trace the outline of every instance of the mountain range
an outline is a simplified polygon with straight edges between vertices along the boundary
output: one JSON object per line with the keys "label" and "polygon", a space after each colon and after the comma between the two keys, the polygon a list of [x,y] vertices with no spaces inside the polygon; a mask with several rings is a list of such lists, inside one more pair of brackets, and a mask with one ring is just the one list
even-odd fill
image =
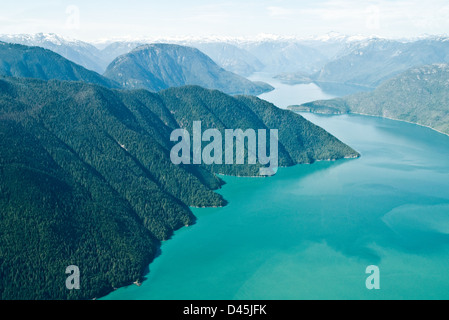
{"label": "mountain range", "polygon": [[102,74],[109,63],[103,59],[101,52],[97,47],[92,44],[74,39],[67,39],[55,34],[49,33],[38,33],[36,34],[0,35],[0,41],[11,43],[20,44],[28,46],[38,46],[52,51],[59,54],[67,59],[88,69],[96,72]]}
{"label": "mountain range", "polygon": [[214,61],[196,48],[170,44],[151,44],[138,47],[127,54],[120,56],[111,63],[104,74],[104,76],[115,81],[125,88],[132,89],[146,89],[152,91],[158,91],[172,87],[177,87],[187,85],[198,85],[206,88],[217,89],[229,94],[241,94],[258,95],[275,89],[266,83],[252,82],[247,79],[225,70],[217,65]]}
{"label": "mountain range", "polygon": [[270,85],[258,82],[252,82],[247,79],[225,70],[216,65],[210,58],[196,49],[183,46],[162,44],[146,45],[116,59],[108,68],[103,76],[93,71],[87,69],[73,62],[50,50],[39,47],[31,47],[23,45],[0,42],[0,75],[7,76],[33,78],[48,80],[52,79],[74,81],[82,81],[101,85],[111,88],[122,88],[131,89],[142,88],[154,91],[159,91],[173,86],[194,85],[200,85],[207,88],[218,89],[230,94],[252,94],[257,95],[273,89]]}
{"label": "mountain range", "polygon": [[353,44],[346,49],[347,53],[328,63],[313,77],[316,82],[333,82],[366,86],[374,88],[378,86],[383,82],[411,68],[429,64],[442,63],[449,63],[449,38],[442,39],[436,39],[422,40],[411,42],[404,42],[381,39],[373,39],[359,43]]}
{"label": "mountain range", "polygon": [[0,35],[0,41],[47,48],[84,67],[102,74],[114,59],[130,52],[140,46],[155,43],[168,43],[197,48],[207,55],[218,65],[226,70],[246,77],[255,72],[266,72],[277,74],[289,84],[302,83],[308,78],[324,88],[328,84],[338,84],[357,85],[362,90],[372,90],[383,82],[410,68],[437,63],[448,63],[449,38],[445,36],[429,36],[412,39],[402,39],[396,40],[373,37],[347,36],[336,33],[330,33],[324,36],[307,38],[283,37],[265,35],[255,39],[225,38],[209,38],[144,39],[130,40],[91,44],[76,40],[66,39],[54,34],[41,34],[31,35]]}
{"label": "mountain range", "polygon": [[[303,42],[303,41],[283,39],[262,39],[259,41],[254,41],[246,40],[238,41],[234,39],[202,40],[195,39],[173,40],[161,40],[150,43],[169,43],[187,46],[197,48],[206,54],[216,63],[221,67],[227,70],[246,77],[261,71],[273,73],[278,73],[296,71],[301,71],[310,74],[319,71],[345,44],[344,40],[332,41],[326,41],[326,42],[315,40]],[[141,41],[117,41],[109,44],[101,51],[107,59],[127,53],[136,48],[145,44],[151,44],[147,41],[143,40]]]}
{"label": "mountain range", "polygon": [[[223,67],[242,75],[247,76],[254,72],[266,72],[276,75],[278,79],[288,84],[296,84],[313,82],[328,92],[330,86],[337,86],[341,85],[352,86],[348,92],[371,91],[385,81],[411,68],[431,64],[449,62],[449,38],[445,36],[431,36],[414,39],[406,39],[396,40],[373,37],[347,37],[337,34],[331,34],[325,37],[308,39],[284,38],[263,38],[259,40],[229,39],[222,39],[206,41],[192,40],[178,40],[179,43],[204,50],[216,63]],[[118,52],[122,53],[134,46],[128,42],[116,42],[105,48],[104,52],[114,48],[119,48]]]}
{"label": "mountain range", "polygon": [[47,80],[51,79],[73,81],[82,81],[105,86],[111,88],[120,88],[119,84],[79,65],[50,50],[39,47],[31,47],[23,45],[0,42],[0,75],[5,76],[16,77],[33,78]]}
{"label": "mountain range", "polygon": [[198,49],[210,57],[221,67],[227,70],[242,76],[247,77],[256,72],[262,71],[266,66],[255,56],[249,52],[232,44],[223,42],[199,42],[197,43],[193,42],[191,43],[186,43],[186,45],[194,47]]}

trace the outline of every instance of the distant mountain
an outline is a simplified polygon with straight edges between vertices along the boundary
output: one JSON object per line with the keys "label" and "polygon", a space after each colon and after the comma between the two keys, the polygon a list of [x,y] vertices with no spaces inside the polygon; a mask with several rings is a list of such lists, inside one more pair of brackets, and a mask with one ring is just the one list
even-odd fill
{"label": "distant mountain", "polygon": [[326,64],[321,71],[314,75],[313,79],[318,82],[340,83],[370,87],[375,88],[383,82],[411,68],[429,64],[449,62],[449,38],[436,38],[434,39],[426,39],[410,42],[403,42],[391,40],[379,39],[371,39],[349,44],[340,54],[338,58]]}
{"label": "distant mountain", "polygon": [[232,44],[219,42],[203,42],[199,43],[191,43],[187,45],[197,48],[214,60],[218,65],[227,70],[242,76],[247,77],[258,71],[262,71],[265,66],[259,59],[247,51]]}
{"label": "distant mountain", "polygon": [[449,135],[449,64],[437,64],[413,68],[380,85],[374,92],[362,93],[342,98],[325,101],[317,101],[297,107],[289,108],[295,111],[306,111],[331,114],[356,113],[371,115],[406,121],[429,127]]}
{"label": "distant mountain", "polygon": [[[51,79],[81,81],[103,85],[107,87],[119,87],[119,84],[90,70],[88,70],[49,50],[45,50],[40,47],[31,47],[4,43],[0,49],[0,59],[3,63],[0,67],[0,75],[8,76],[36,78],[46,80]],[[187,84],[196,84],[225,91],[232,94],[259,94],[273,89],[266,84],[252,82],[229,72],[224,71],[217,66],[206,56],[198,51],[193,53],[186,50],[181,54],[190,54],[197,68],[196,70],[188,70],[191,66],[184,60],[184,70],[174,68],[175,64],[170,63],[175,60],[177,52],[172,51],[166,55],[173,55],[167,65],[169,72],[160,74],[164,83],[160,83],[155,87],[143,87],[156,91],[172,86],[181,86]],[[131,52],[139,43],[114,43],[101,51],[102,58],[106,60],[115,58],[115,54]],[[241,55],[243,51],[237,48],[233,49],[231,45],[223,47],[230,49],[229,55],[236,51]],[[242,69],[253,68],[249,65],[241,65]],[[174,72],[173,76],[179,80],[172,81],[170,72]],[[144,82],[147,75],[150,79],[153,74],[142,75]],[[142,87],[125,85],[132,89]],[[172,47],[167,45],[164,50]],[[160,49],[165,45],[159,44]],[[256,65],[261,64],[255,60]],[[249,53],[247,57],[250,60]]]}
{"label": "distant mountain", "polygon": [[319,50],[309,46],[304,45],[296,41],[267,41],[262,42],[250,41],[238,45],[250,53],[263,63],[266,67],[264,71],[273,73],[296,72],[300,72],[310,74],[317,72],[329,59]]}
{"label": "distant mountain", "polygon": [[117,88],[120,86],[113,81],[102,76],[93,71],[84,68],[49,50],[38,47],[31,47],[18,44],[12,44],[0,42],[0,76],[6,76],[32,78],[47,80],[54,79],[58,80],[79,81],[102,85],[111,88]]}
{"label": "distant mountain", "polygon": [[120,56],[111,63],[103,75],[119,83],[125,88],[134,89],[141,88],[156,92],[171,87],[177,87],[187,85],[197,85],[211,89],[217,89],[229,94],[243,94],[258,95],[274,89],[271,86],[265,83],[252,82],[242,77],[221,68],[209,57],[197,49],[190,47],[168,44],[152,44],[139,47],[127,54]]}
{"label": "distant mountain", "polygon": [[[196,222],[189,206],[225,206],[227,201],[215,192],[223,183],[214,173],[230,173],[238,175],[254,175],[256,166],[250,165],[235,166],[175,165],[170,162],[170,151],[174,144],[170,139],[171,131],[181,127],[189,129],[194,121],[201,120],[204,128],[228,128],[279,129],[279,156],[281,165],[288,165],[357,156],[356,152],[325,131],[290,111],[282,110],[258,98],[245,96],[232,97],[216,90],[209,90],[196,86],[169,89],[156,94],[146,90],[122,91],[79,82],[46,81],[31,79],[1,78],[0,83],[0,204],[0,296],[1,300],[18,299],[90,299],[104,295],[121,286],[141,281],[148,265],[157,254],[161,241],[169,238],[176,229]],[[66,269],[70,265],[78,265],[81,273],[81,290],[70,291],[65,289]]]}
{"label": "distant mountain", "polygon": [[[193,37],[166,39],[143,39],[123,41],[93,45],[82,41],[67,39],[57,35],[40,33],[31,35],[0,35],[0,41],[15,43],[31,46],[38,46],[51,50],[84,67],[102,74],[110,63],[120,55],[126,54],[141,45],[156,43],[169,43],[198,48],[224,69],[248,77],[252,72],[262,71],[276,74],[287,73],[299,73],[309,76],[314,75],[313,80],[317,82],[357,84],[361,86],[374,88],[382,82],[409,68],[421,65],[447,62],[447,37],[428,36],[410,40],[387,40],[374,37],[348,36],[333,32],[322,36],[304,38],[263,35],[249,39],[240,38],[218,37],[203,38]],[[385,65],[379,65],[380,61],[385,61]],[[347,71],[350,66],[351,72]]]}
{"label": "distant mountain", "polygon": [[[173,42],[174,44],[183,45],[196,48],[208,56],[221,67],[226,70],[245,77],[249,76],[255,72],[260,71],[264,68],[264,65],[255,57],[247,51],[229,43],[221,42],[181,42]],[[132,42],[120,41],[118,42],[114,42],[106,46],[101,52],[102,58],[110,63],[116,58],[121,55],[126,54],[138,47],[145,44],[142,42]]]}
{"label": "distant mountain", "polygon": [[[256,72],[263,71],[272,73],[295,72],[300,72],[311,74],[320,70],[327,62],[331,60],[340,49],[345,45],[342,39],[325,41],[317,40],[300,41],[293,39],[255,40],[219,39],[215,40],[181,39],[164,40],[150,42],[152,43],[169,43],[197,48],[208,56],[221,67],[227,70],[246,77]],[[112,59],[129,52],[144,43],[149,44],[148,41],[120,41],[109,44],[101,51],[101,55],[105,61],[112,61]]]}
{"label": "distant mountain", "polygon": [[25,45],[28,46],[38,46],[50,50],[59,54],[67,59],[72,61],[88,69],[96,72],[102,74],[105,70],[108,64],[100,55],[100,51],[94,45],[78,40],[68,40],[55,34],[50,33],[46,34],[42,33],[36,34],[1,35],[0,36],[0,41]]}
{"label": "distant mountain", "polygon": [[118,57],[122,55],[126,54],[130,52],[136,48],[145,44],[142,42],[136,42],[118,41],[109,44],[99,52],[102,59],[106,65],[102,73],[104,73],[109,65]]}
{"label": "distant mountain", "polygon": [[371,37],[347,36],[336,33],[331,33],[320,37],[302,38],[283,37],[266,35],[249,39],[222,37],[205,38],[191,37],[168,39],[157,39],[118,41],[110,43],[102,44],[103,49],[99,52],[103,62],[109,63],[119,56],[128,53],[139,46],[146,44],[159,43],[168,43],[182,45],[197,48],[208,56],[224,69],[246,77],[255,72],[261,71],[273,73],[286,73],[297,72],[309,75],[317,72],[327,63],[339,57],[349,45],[373,38]]}

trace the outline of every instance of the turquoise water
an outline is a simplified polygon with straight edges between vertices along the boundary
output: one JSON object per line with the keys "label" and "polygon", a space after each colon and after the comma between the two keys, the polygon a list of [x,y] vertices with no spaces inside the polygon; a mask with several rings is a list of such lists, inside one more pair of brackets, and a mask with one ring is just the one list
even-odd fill
{"label": "turquoise water", "polygon": [[[152,263],[146,280],[141,287],[133,286],[122,288],[109,295],[104,299],[251,299],[449,299],[449,137],[419,126],[380,118],[347,115],[331,117],[305,114],[306,118],[321,126],[361,153],[360,159],[325,162],[280,169],[276,176],[264,179],[223,177],[227,183],[220,192],[230,203],[226,208],[192,209],[198,220],[196,225],[179,230],[172,239],[163,244],[161,255]],[[380,290],[367,290],[365,269],[372,264],[380,267]]]}

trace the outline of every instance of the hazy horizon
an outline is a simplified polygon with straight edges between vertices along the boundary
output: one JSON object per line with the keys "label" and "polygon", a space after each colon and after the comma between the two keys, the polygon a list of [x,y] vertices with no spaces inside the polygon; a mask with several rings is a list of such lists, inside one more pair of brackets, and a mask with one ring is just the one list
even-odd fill
{"label": "hazy horizon", "polygon": [[3,3],[0,15],[0,34],[21,34],[54,33],[64,37],[93,42],[109,39],[160,38],[193,37],[204,38],[209,37],[254,38],[262,34],[269,34],[283,36],[308,37],[324,35],[333,32],[348,35],[377,36],[385,38],[414,38],[425,34],[436,35],[446,34],[449,29],[449,4],[443,0],[432,0],[425,3],[415,0],[400,0],[396,1],[382,0],[375,1],[367,0],[358,1],[340,0],[296,1],[290,0],[256,1],[252,0],[243,2],[234,0],[212,2],[203,0],[187,1],[173,0],[163,2],[131,0],[125,2],[89,1],[81,0],[74,2],[62,0],[43,0],[38,3],[28,0],[19,0],[13,3]]}

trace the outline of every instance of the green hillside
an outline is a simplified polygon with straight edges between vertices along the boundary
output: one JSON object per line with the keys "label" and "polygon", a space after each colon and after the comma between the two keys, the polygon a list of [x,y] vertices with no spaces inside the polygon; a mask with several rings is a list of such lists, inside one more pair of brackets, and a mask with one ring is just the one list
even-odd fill
{"label": "green hillside", "polygon": [[[119,91],[80,82],[50,81],[9,78],[0,78],[0,249],[0,299],[89,299],[101,296],[118,287],[142,280],[148,265],[157,254],[161,241],[169,239],[176,229],[195,223],[195,218],[188,206],[224,206],[228,202],[215,192],[224,183],[212,173],[227,172],[238,175],[252,175],[258,172],[255,166],[226,166],[215,167],[186,165],[176,166],[170,162],[170,151],[174,143],[169,141],[172,130],[181,127],[188,128],[195,120],[202,120],[205,128],[280,128],[280,162],[284,165],[358,156],[356,152],[323,130],[291,112],[279,109],[261,100],[251,97],[230,97],[220,92],[196,87],[173,88],[157,94],[143,90],[133,91]],[[68,291],[65,286],[65,268],[70,265],[80,266],[82,290]]]}
{"label": "green hillside", "polygon": [[129,53],[116,58],[109,66],[103,75],[121,84],[124,88],[133,89],[146,89],[155,92],[173,87],[178,87],[186,85],[197,85],[211,89],[217,89],[228,94],[245,94],[258,95],[273,90],[271,86],[265,83],[256,82],[252,82],[243,77],[225,70],[220,67],[209,57],[197,49],[184,46],[169,44],[152,44],[138,47]]}
{"label": "green hillside", "polygon": [[119,88],[119,85],[113,81],[104,77],[93,71],[91,71],[67,59],[52,51],[38,47],[31,47],[23,45],[0,42],[0,76],[14,77],[33,78],[45,80],[55,79],[56,80],[81,81],[100,85],[112,88]]}
{"label": "green hillside", "polygon": [[406,121],[429,127],[449,135],[449,66],[445,64],[436,65],[429,65],[411,69],[390,80],[385,82],[374,91],[369,93],[361,93],[347,97],[324,101],[317,101],[290,108],[295,111],[307,111],[332,114],[357,113],[384,117]]}

